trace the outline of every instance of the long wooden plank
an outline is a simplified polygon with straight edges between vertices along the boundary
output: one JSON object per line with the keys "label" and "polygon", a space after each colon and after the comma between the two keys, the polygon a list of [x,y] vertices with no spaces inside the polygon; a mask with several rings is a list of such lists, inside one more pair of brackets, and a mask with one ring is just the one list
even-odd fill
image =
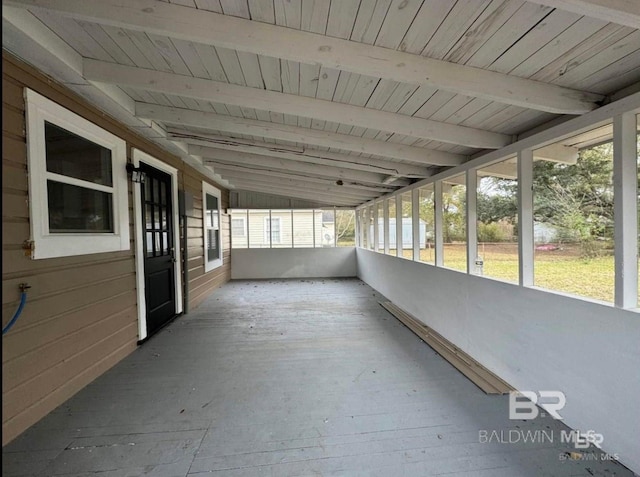
{"label": "long wooden plank", "polygon": [[481,148],[499,148],[509,143],[511,138],[501,134],[430,120],[370,109],[332,101],[328,101],[292,94],[247,87],[188,76],[93,60],[85,59],[83,63],[83,74],[86,79],[103,83],[132,87],[145,90],[237,106],[243,108],[251,108],[334,122],[347,125],[380,130],[421,138],[436,140],[443,142]]}
{"label": "long wooden plank", "polygon": [[434,150],[389,143],[382,141],[323,131],[312,128],[304,128],[264,121],[253,120],[191,110],[162,106],[146,103],[136,103],[136,115],[141,118],[152,119],[182,127],[188,126],[201,128],[210,131],[221,131],[234,134],[242,134],[264,138],[268,138],[312,145],[320,147],[333,147],[347,151],[370,154],[421,164],[441,164],[445,162],[464,162],[465,156]]}
{"label": "long wooden plank", "polygon": [[361,44],[345,40],[190,8],[149,0],[8,0],[4,3],[20,7],[56,11],[75,18],[191,41],[219,46],[292,61],[320,64],[327,67],[417,85],[428,85],[457,93],[464,94],[559,114],[582,114],[595,108],[600,96],[503,74],[369,45]]}
{"label": "long wooden plank", "polygon": [[633,0],[531,0],[533,2],[598,19],[631,27],[635,29],[640,29],[640,3]]}
{"label": "long wooden plank", "polygon": [[285,146],[279,147],[269,143],[239,139],[222,136],[199,134],[183,130],[169,130],[168,137],[190,144],[205,146],[213,145],[218,148],[250,153],[255,153],[268,156],[347,168],[357,170],[416,178],[429,177],[431,174],[428,168],[372,158],[363,158],[352,155],[334,153],[327,151],[321,151],[305,148],[294,148]]}
{"label": "long wooden plank", "polygon": [[487,394],[507,394],[515,389],[493,373],[488,370],[466,353],[435,331],[398,307],[390,302],[381,302],[380,304],[424,341],[479,387]]}

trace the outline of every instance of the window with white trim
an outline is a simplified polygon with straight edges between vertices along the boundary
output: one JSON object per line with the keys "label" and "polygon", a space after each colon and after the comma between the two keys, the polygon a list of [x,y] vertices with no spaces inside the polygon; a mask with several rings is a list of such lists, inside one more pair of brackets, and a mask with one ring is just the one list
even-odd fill
{"label": "window with white trim", "polygon": [[270,218],[265,216],[265,242],[269,243],[270,240],[272,244],[279,244],[281,241],[281,221],[280,217],[274,217]]}
{"label": "window with white trim", "polygon": [[232,217],[231,221],[232,231],[232,237],[242,238],[246,238],[246,217]]}
{"label": "window with white trim", "polygon": [[125,141],[35,92],[25,88],[29,185],[31,238],[34,243],[33,259],[39,259],[125,250],[130,249],[129,236],[128,186],[126,168],[126,145]]}
{"label": "window with white trim", "polygon": [[203,181],[203,214],[204,236],[204,259],[205,273],[222,265],[223,262],[220,221],[221,217],[221,195],[220,190]]}

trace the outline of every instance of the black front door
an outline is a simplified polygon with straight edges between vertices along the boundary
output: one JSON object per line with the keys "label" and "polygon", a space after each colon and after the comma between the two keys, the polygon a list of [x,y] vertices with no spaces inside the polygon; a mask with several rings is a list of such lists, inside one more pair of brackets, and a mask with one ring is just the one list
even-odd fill
{"label": "black front door", "polygon": [[142,188],[142,210],[144,231],[143,235],[144,251],[145,287],[147,332],[149,336],[159,329],[175,316],[175,254],[172,194],[172,179],[170,175],[145,164],[141,163],[140,167],[146,174],[146,178]]}

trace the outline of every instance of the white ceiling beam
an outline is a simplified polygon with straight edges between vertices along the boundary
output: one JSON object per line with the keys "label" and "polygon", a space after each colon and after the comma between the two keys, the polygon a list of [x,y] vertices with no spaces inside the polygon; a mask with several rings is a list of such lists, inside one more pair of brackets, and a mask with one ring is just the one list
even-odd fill
{"label": "white ceiling beam", "polygon": [[505,146],[512,141],[510,136],[482,130],[348,104],[243,86],[228,83],[123,65],[89,59],[84,59],[84,77],[88,80],[208,101],[236,106],[280,113],[400,134],[412,137],[472,147],[495,149]]}
{"label": "white ceiling beam", "polygon": [[[361,171],[357,171],[330,166],[319,165],[274,158],[255,154],[250,154],[201,146],[190,145],[188,149],[190,154],[196,155],[204,158],[205,163],[213,160],[266,167],[276,170],[298,172],[303,174],[307,174],[331,178],[335,180],[350,180],[373,184],[382,184],[386,176],[384,175]],[[407,185],[411,182],[407,180],[399,180],[394,184],[398,185],[402,184]]]}
{"label": "white ceiling beam", "polygon": [[3,4],[56,11],[71,17],[169,37],[310,64],[315,64],[350,72],[416,85],[423,85],[493,101],[560,114],[582,114],[595,108],[600,96],[567,88],[407,53],[322,35],[153,0],[5,0]]}
{"label": "white ceiling beam", "polygon": [[142,118],[151,119],[183,128],[189,126],[209,130],[226,132],[232,134],[240,134],[312,145],[318,147],[327,147],[391,158],[426,165],[435,165],[450,166],[464,163],[468,157],[455,154],[354,136],[313,129],[223,115],[218,114],[138,102],[136,102],[136,115]]}
{"label": "white ceiling beam", "polygon": [[174,142],[166,139],[166,134],[157,123],[135,116],[135,102],[117,86],[87,81],[82,76],[82,57],[57,35],[30,12],[22,8],[15,8],[3,5],[2,10],[2,30],[3,48],[19,58],[31,64],[62,83],[97,107],[171,153],[181,157],[184,162],[224,187],[228,184],[218,176],[215,176],[196,159],[190,156]]}
{"label": "white ceiling beam", "polygon": [[586,16],[630,27],[636,29],[640,29],[640,3],[636,0],[531,0],[535,3]]}
{"label": "white ceiling beam", "polygon": [[[262,176],[303,181],[310,183],[325,185],[335,185],[336,181],[332,179],[307,176],[302,175],[291,172],[284,172],[255,167],[257,166],[231,164],[209,161],[210,164],[214,164],[214,167],[222,173],[238,173],[242,176],[257,174]],[[390,186],[378,185],[380,186],[367,185],[357,182],[343,180],[343,186],[348,188],[373,192],[377,195],[393,192],[396,188]]]}
{"label": "white ceiling beam", "polygon": [[266,185],[288,187],[294,189],[298,189],[303,192],[316,192],[336,194],[346,198],[368,200],[383,195],[380,193],[374,193],[349,189],[341,186],[331,185],[333,186],[317,184],[301,181],[279,179],[269,176],[265,176],[258,174],[253,174],[249,175],[220,169],[215,166],[213,167],[219,174],[232,183],[235,181],[244,181],[248,180]]}
{"label": "white ceiling beam", "polygon": [[340,167],[351,169],[397,176],[416,178],[425,178],[433,174],[425,167],[412,165],[372,158],[367,158],[304,148],[298,148],[269,143],[238,138],[236,139],[224,136],[201,134],[185,130],[171,129],[168,133],[168,137],[184,143],[203,146],[211,146],[222,149],[251,153],[297,161]]}
{"label": "white ceiling beam", "polygon": [[334,188],[321,186],[316,188],[306,186],[305,184],[291,184],[287,182],[274,182],[257,177],[240,177],[228,174],[220,174],[231,183],[249,182],[249,181],[257,185],[263,185],[267,187],[283,187],[300,192],[308,192],[314,194],[318,193],[323,194],[328,194],[335,197],[344,199],[346,200],[365,201],[373,199],[379,196],[368,194],[363,195],[351,194],[344,190],[338,190]]}
{"label": "white ceiling beam", "polygon": [[257,183],[247,180],[233,182],[233,185],[240,190],[246,190],[272,194],[276,194],[296,198],[319,201],[331,205],[353,206],[365,202],[365,200],[353,198],[344,198],[328,193],[326,194],[314,192],[307,192],[295,189],[291,189],[283,186],[274,186]]}

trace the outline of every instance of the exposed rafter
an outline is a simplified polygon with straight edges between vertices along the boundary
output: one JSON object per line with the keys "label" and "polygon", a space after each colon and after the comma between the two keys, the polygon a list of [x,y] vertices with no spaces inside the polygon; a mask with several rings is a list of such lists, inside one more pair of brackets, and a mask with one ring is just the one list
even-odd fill
{"label": "exposed rafter", "polygon": [[341,198],[352,200],[362,200],[360,201],[370,200],[376,197],[370,193],[353,193],[353,191],[342,189],[336,186],[332,187],[317,185],[310,185],[307,183],[298,183],[283,181],[273,181],[273,178],[254,176],[241,176],[225,173],[223,176],[232,183],[245,183],[250,182],[267,187],[275,187],[286,188],[303,192],[329,194]]}
{"label": "exposed rafter", "polygon": [[367,200],[340,197],[330,193],[322,193],[305,191],[298,189],[294,189],[282,186],[274,186],[257,183],[250,180],[240,180],[232,184],[238,189],[261,192],[265,193],[282,195],[296,198],[320,201],[330,205],[352,206],[365,202]]}
{"label": "exposed rafter", "polygon": [[75,18],[201,43],[229,48],[282,59],[321,65],[346,71],[410,84],[425,85],[453,92],[538,110],[561,114],[582,114],[595,108],[600,96],[553,85],[420,56],[384,48],[215,13],[152,0],[4,0],[7,4],[30,8],[39,8],[56,11]]}
{"label": "exposed rafter", "polygon": [[636,0],[532,0],[533,2],[566,11],[626,26],[636,29],[640,29],[640,3]]}
{"label": "exposed rafter", "polygon": [[[282,159],[277,159],[271,157],[225,150],[208,147],[191,145],[188,149],[190,154],[205,158],[205,162],[214,161],[215,160],[240,164],[246,164],[266,167],[277,170],[299,172],[299,173],[331,178],[335,180],[350,180],[373,184],[382,184],[387,176],[379,174],[334,167],[299,162]],[[396,180],[393,185],[407,185],[411,182],[407,180]]]}
{"label": "exposed rafter", "polygon": [[367,158],[304,148],[298,148],[257,141],[252,141],[240,138],[236,139],[223,136],[210,135],[175,129],[168,132],[168,137],[184,143],[203,146],[212,146],[217,148],[241,152],[252,153],[273,157],[311,163],[390,175],[417,178],[425,178],[430,176],[431,172],[424,167],[377,159]]}
{"label": "exposed rafter", "polygon": [[510,143],[510,136],[487,131],[363,107],[313,98],[242,86],[210,80],[93,60],[84,59],[84,77],[88,80],[191,98],[225,104],[304,117],[394,133],[422,139],[432,140],[471,147],[497,149]]}
{"label": "exposed rafter", "polygon": [[136,102],[136,116],[182,127],[188,126],[201,128],[207,130],[227,132],[233,134],[243,134],[272,139],[308,144],[320,147],[328,147],[361,153],[371,154],[421,164],[452,166],[465,162],[466,156],[381,141],[319,130],[263,121],[254,120],[172,107]]}
{"label": "exposed rafter", "polygon": [[[300,175],[292,172],[285,172],[267,169],[255,166],[223,163],[219,162],[215,162],[215,168],[222,173],[228,173],[231,175],[239,175],[243,177],[254,175],[292,180],[302,183],[311,183],[325,185],[335,185],[336,181],[332,179]],[[353,181],[347,181],[343,180],[343,188],[362,190],[376,193],[373,195],[382,195],[394,191],[395,187],[382,185],[369,185]],[[211,164],[211,160],[207,161]]]}

